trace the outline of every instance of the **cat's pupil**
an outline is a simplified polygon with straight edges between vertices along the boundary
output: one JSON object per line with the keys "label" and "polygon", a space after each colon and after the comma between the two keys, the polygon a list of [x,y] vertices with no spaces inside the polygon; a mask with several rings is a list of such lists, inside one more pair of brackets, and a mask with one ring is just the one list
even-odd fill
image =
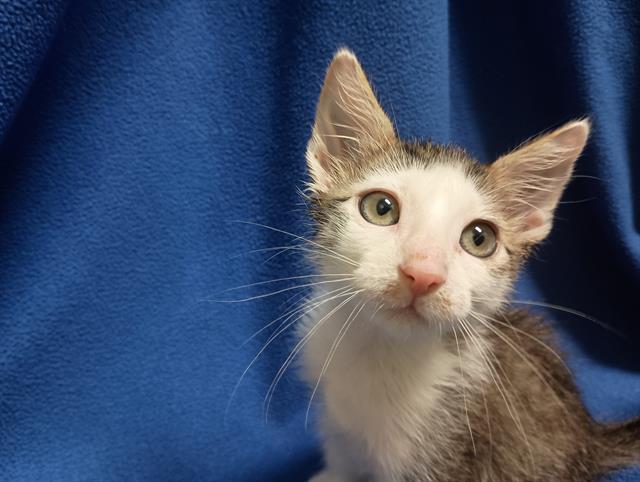
{"label": "cat's pupil", "polygon": [[476,246],[479,246],[483,244],[486,238],[484,233],[482,229],[478,226],[474,226],[473,231],[473,241]]}
{"label": "cat's pupil", "polygon": [[376,211],[378,215],[383,216],[389,212],[392,208],[392,202],[387,198],[381,198],[377,203],[376,207]]}

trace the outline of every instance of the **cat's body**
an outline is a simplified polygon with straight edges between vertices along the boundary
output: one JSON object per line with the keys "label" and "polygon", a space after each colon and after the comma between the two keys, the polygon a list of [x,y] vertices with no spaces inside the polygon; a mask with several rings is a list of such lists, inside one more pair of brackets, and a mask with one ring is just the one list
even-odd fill
{"label": "cat's body", "polygon": [[[480,347],[468,338],[434,336],[432,341],[416,340],[395,344],[366,330],[363,326],[352,325],[323,376],[324,382],[322,403],[325,411],[320,425],[325,443],[325,457],[330,467],[339,469],[337,474],[324,474],[317,482],[358,481],[421,482],[544,481],[586,482],[620,465],[632,462],[628,445],[620,444],[625,429],[596,425],[583,407],[568,370],[550,349],[556,351],[548,331],[541,322],[522,311],[511,311],[498,319],[514,326],[509,329],[495,322],[493,326],[507,341],[487,330],[481,330]],[[338,317],[331,326],[317,332],[317,338],[307,349],[307,365],[317,369],[308,373],[308,382],[315,384],[335,338]],[[508,343],[517,345],[524,355],[517,353]],[[369,314],[360,318],[363,325],[369,320]],[[640,441],[634,448],[640,454]]]}
{"label": "cat's body", "polygon": [[311,173],[310,198],[318,232],[312,243],[320,278],[342,281],[343,285],[319,284],[306,320],[300,325],[305,375],[321,404],[320,428],[324,441],[326,468],[313,482],[587,481],[640,458],[639,422],[608,428],[591,420],[544,324],[525,312],[509,310],[507,298],[521,265],[532,247],[550,231],[553,212],[589,132],[588,121],[573,122],[505,156],[490,166],[481,166],[459,148],[401,142],[378,104],[355,57],[344,51],[338,53],[327,74],[307,155]]}

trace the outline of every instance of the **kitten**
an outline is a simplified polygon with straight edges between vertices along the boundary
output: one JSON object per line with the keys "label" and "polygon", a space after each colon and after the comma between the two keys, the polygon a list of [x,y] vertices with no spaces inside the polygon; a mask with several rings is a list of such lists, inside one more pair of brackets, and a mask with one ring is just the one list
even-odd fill
{"label": "kitten", "polygon": [[507,300],[519,268],[534,245],[543,240],[551,229],[553,212],[589,135],[589,120],[577,120],[531,141],[487,166],[479,164],[460,148],[429,143],[409,143],[398,139],[392,124],[379,105],[359,63],[351,51],[338,51],[326,74],[307,155],[310,176],[309,195],[317,231],[313,243],[316,267],[323,279],[341,280],[342,284],[319,284],[330,288],[316,288],[314,311],[301,325],[304,375],[322,405],[320,428],[324,440],[325,470],[311,479],[315,482],[338,482],[587,481],[640,459],[640,419],[617,425],[597,424],[585,410],[570,374],[557,354],[546,326],[528,312],[510,309]]}

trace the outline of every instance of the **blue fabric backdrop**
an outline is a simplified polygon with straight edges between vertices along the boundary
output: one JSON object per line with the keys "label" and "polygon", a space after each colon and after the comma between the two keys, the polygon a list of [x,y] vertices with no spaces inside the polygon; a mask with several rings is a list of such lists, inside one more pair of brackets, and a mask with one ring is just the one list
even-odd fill
{"label": "blue fabric backdrop", "polygon": [[[302,481],[320,466],[316,439],[303,425],[308,393],[291,371],[277,389],[266,424],[262,403],[271,380],[291,347],[291,338],[275,342],[249,372],[224,415],[233,387],[266,336],[242,342],[280,313],[291,292],[249,303],[222,304],[205,301],[228,287],[308,272],[295,256],[247,252],[290,243],[289,237],[235,220],[258,222],[302,234],[305,217],[296,189],[304,178],[304,150],[325,69],[336,47],[348,45],[359,55],[401,135],[462,143],[485,162],[538,131],[585,114],[592,115],[595,131],[577,174],[567,193],[552,237],[531,263],[517,297],[565,305],[590,314],[623,333],[621,338],[580,317],[555,310],[548,315],[556,325],[589,410],[600,420],[617,420],[640,414],[640,125],[640,3],[628,1],[456,2],[415,0],[392,6],[371,1],[311,2],[107,1],[8,0],[0,4],[0,479],[11,481]],[[628,471],[614,480],[640,480],[640,471]],[[233,294],[249,296],[268,291],[266,285]]]}

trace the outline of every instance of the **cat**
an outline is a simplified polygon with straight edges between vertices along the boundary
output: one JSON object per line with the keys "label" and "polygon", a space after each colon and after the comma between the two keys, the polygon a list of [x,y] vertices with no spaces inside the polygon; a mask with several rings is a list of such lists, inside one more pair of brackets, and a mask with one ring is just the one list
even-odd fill
{"label": "cat", "polygon": [[325,468],[311,482],[414,482],[543,481],[584,482],[640,460],[640,419],[613,425],[598,424],[589,415],[544,323],[529,312],[509,308],[508,298],[521,265],[533,247],[549,234],[556,206],[589,136],[589,119],[576,120],[528,142],[489,165],[479,164],[460,147],[402,141],[378,102],[362,68],[352,51],[338,50],[326,74],[307,151],[310,179],[307,192],[316,232],[308,247],[320,278],[343,284],[316,284],[311,312],[299,325],[303,373],[320,405],[319,429],[324,445]]}

